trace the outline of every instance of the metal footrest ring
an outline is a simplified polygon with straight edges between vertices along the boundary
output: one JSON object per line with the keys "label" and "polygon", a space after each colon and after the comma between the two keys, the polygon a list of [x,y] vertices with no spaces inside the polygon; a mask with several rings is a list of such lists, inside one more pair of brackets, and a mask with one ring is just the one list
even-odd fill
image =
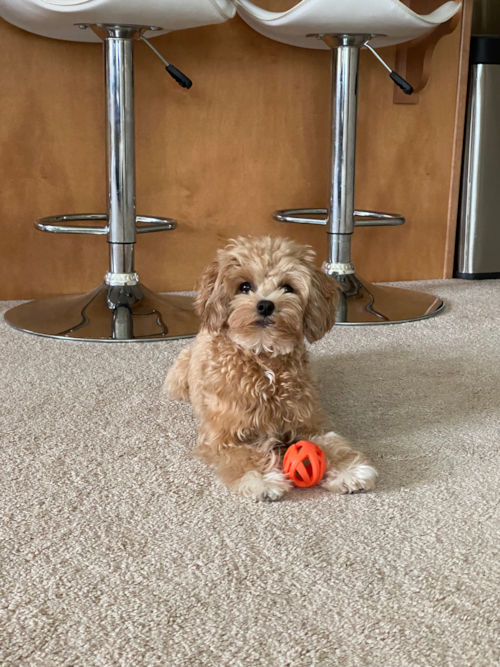
{"label": "metal footrest ring", "polygon": [[[273,218],[281,222],[285,222],[326,226],[328,223],[328,213],[327,209],[321,208],[311,208],[307,209],[298,209],[278,210],[273,213]],[[398,214],[383,213],[372,211],[364,211],[356,210],[354,213],[354,227],[360,227],[383,226],[398,226],[405,223],[405,218]]]}
{"label": "metal footrest ring", "polygon": [[[73,234],[82,234],[105,235],[109,232],[109,222],[107,214],[73,214],[69,215],[64,215],[44,217],[35,221],[35,228],[43,232]],[[172,230],[176,228],[177,224],[176,220],[169,218],[163,218],[147,216],[136,216],[136,233],[138,234]],[[108,224],[101,226],[89,226],[73,224],[65,224],[80,221],[104,221]]]}

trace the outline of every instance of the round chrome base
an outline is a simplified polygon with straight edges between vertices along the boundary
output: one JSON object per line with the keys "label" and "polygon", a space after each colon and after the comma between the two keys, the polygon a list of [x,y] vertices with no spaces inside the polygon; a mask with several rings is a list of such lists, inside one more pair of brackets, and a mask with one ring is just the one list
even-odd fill
{"label": "round chrome base", "polygon": [[444,310],[444,303],[439,297],[416,291],[372,284],[360,278],[355,274],[348,275],[332,275],[340,285],[342,289],[336,317],[336,325],[377,325],[401,323],[421,320],[433,317]]}
{"label": "round chrome base", "polygon": [[193,309],[193,298],[176,295],[161,295],[154,293],[140,283],[134,286],[110,286],[103,284],[87,294],[81,295],[71,295],[37,300],[17,306],[5,313],[5,320],[12,327],[24,332],[52,338],[91,342],[143,342],[176,339],[195,336],[199,329],[199,320]]}

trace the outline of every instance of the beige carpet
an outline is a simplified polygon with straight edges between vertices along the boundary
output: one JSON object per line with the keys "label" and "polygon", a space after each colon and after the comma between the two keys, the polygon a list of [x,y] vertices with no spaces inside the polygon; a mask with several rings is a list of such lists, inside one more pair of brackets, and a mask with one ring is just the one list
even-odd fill
{"label": "beige carpet", "polygon": [[23,335],[0,324],[0,587],[0,666],[255,667],[491,667],[500,663],[500,280],[473,284],[449,281],[417,285],[447,298],[446,314],[417,324],[371,328],[337,328],[313,349],[323,384],[323,398],[340,431],[370,453],[381,474],[378,490],[370,494],[336,498],[319,489],[294,491],[286,500],[272,505],[240,500],[217,486],[207,470],[189,457],[197,429],[189,407],[171,402],[159,393],[165,373],[186,342],[107,346],[60,342]]}

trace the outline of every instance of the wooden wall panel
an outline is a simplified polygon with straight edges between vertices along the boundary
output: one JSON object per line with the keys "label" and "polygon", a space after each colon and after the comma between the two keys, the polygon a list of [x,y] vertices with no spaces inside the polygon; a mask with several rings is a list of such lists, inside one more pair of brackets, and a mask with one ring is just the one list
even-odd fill
{"label": "wooden wall panel", "polygon": [[[144,43],[136,46],[137,212],[178,218],[179,228],[172,232],[140,236],[137,248],[137,270],[150,288],[163,291],[192,288],[201,269],[228,238],[241,234],[282,234],[313,245],[321,262],[327,254],[324,229],[274,223],[269,214],[276,208],[325,205],[328,189],[329,101],[329,53],[295,48],[273,42],[252,31],[238,17],[226,24],[170,34],[155,40],[156,47],[195,81],[190,92],[177,87]],[[105,211],[105,175],[102,46],[61,42],[29,34],[0,21],[0,138],[0,299],[28,298],[86,291],[99,284],[107,267],[107,245],[104,238],[43,234],[32,228],[35,217],[59,213]],[[442,277],[445,249],[461,33],[457,31],[437,45],[431,79],[417,106],[394,106],[392,84],[385,71],[368,52],[361,54],[357,206],[405,213],[409,222],[401,228],[358,229],[354,236],[354,258],[359,272],[369,280],[406,280]],[[384,56],[393,63],[395,48],[387,48]]]}
{"label": "wooden wall panel", "polygon": [[444,263],[444,278],[453,278],[459,209],[462,165],[464,146],[465,125],[469,74],[469,62],[471,34],[473,26],[473,12],[474,4],[473,0],[467,0],[464,5],[462,26],[460,26],[461,34],[461,40],[458,83],[455,116],[454,140],[450,180],[451,184],[449,195],[448,218]]}

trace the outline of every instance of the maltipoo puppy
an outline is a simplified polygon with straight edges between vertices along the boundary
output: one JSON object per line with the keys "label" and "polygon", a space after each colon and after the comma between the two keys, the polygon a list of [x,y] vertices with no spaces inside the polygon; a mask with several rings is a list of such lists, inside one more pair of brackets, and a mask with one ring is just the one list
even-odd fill
{"label": "maltipoo puppy", "polygon": [[244,497],[256,500],[277,500],[292,487],[280,466],[283,448],[300,440],[310,440],[319,445],[326,454],[327,470],[321,486],[334,493],[347,493],[374,488],[377,474],[364,455],[354,450],[347,441],[330,430],[329,420],[319,405],[316,385],[311,373],[304,339],[313,344],[333,327],[338,293],[336,283],[314,264],[315,254],[311,248],[299,245],[287,239],[263,237],[259,238],[238,238],[217,254],[216,260],[205,269],[200,278],[195,306],[201,319],[201,331],[191,345],[183,350],[168,375],[164,386],[173,398],[191,401],[200,426],[195,455],[213,467],[217,477],[232,490]]}

